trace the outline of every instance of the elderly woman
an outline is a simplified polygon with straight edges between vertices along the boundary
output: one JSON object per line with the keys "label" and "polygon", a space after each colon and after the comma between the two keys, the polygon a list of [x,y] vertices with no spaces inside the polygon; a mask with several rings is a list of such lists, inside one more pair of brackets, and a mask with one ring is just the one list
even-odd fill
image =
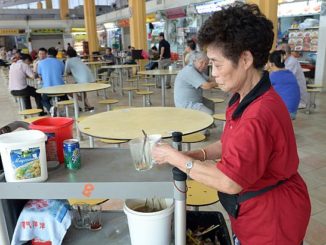
{"label": "elderly woman", "polygon": [[[226,123],[221,140],[200,150],[182,153],[165,144],[158,145],[153,150],[153,158],[158,164],[169,163],[187,173],[191,178],[214,188],[219,191],[219,197],[222,204],[229,214],[236,244],[247,245],[302,245],[309,219],[311,208],[306,185],[298,172],[298,166],[299,162],[295,138],[290,117],[286,107],[271,85],[268,72],[263,71],[273,42],[273,25],[260,11],[256,5],[237,3],[213,14],[202,26],[198,36],[199,44],[207,49],[207,53],[212,63],[212,74],[222,90],[233,94],[226,111]],[[220,159],[215,164],[210,160]]]}

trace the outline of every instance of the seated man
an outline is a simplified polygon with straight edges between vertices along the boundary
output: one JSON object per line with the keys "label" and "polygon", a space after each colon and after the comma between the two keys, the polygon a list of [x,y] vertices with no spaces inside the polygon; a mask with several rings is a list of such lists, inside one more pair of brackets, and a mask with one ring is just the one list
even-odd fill
{"label": "seated man", "polygon": [[[108,47],[106,49],[106,53],[103,55],[101,59],[105,61],[106,61],[106,65],[115,65],[116,61],[116,59],[113,53],[112,52],[112,48]],[[108,72],[108,76],[112,75],[110,74],[115,70],[110,68],[109,69],[105,68],[101,68],[99,69],[98,70],[98,74],[100,74],[107,71]]]}
{"label": "seated man", "polygon": [[43,111],[43,107],[41,95],[37,93],[35,88],[28,85],[26,80],[29,76],[29,78],[34,78],[34,74],[30,66],[32,59],[30,55],[24,54],[20,54],[19,59],[10,66],[9,75],[9,89],[12,95],[17,96],[23,96],[23,102],[25,106],[25,109],[32,109],[31,103],[30,96],[34,97],[37,108],[42,110],[40,117],[47,114]]}
{"label": "seated man", "polygon": [[209,105],[209,100],[203,97],[202,93],[204,89],[205,90],[210,89],[217,86],[216,82],[212,80],[212,81],[203,73],[207,68],[208,62],[208,58],[205,53],[201,52],[195,52],[193,55],[193,63],[186,66],[179,72],[175,80],[174,91],[174,101],[176,107],[193,109],[205,112],[212,115],[214,112],[214,107],[211,105]]}
{"label": "seated man", "polygon": [[[57,54],[57,50],[53,47],[52,47],[48,49],[48,54],[47,58],[39,62],[38,67],[38,75],[41,77],[42,81],[42,87],[49,87],[53,86],[62,85],[64,84],[63,76],[64,72],[64,63],[56,58]],[[42,97],[43,100],[43,104],[50,113],[52,106],[50,102],[50,98],[45,94],[43,94]],[[62,96],[64,97],[59,99],[68,99],[67,96]]]}

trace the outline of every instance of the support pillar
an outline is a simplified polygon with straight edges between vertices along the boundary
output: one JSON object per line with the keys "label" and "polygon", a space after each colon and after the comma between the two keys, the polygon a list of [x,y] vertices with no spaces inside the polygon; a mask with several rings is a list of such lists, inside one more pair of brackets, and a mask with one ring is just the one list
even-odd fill
{"label": "support pillar", "polygon": [[278,30],[278,21],[277,12],[278,4],[278,0],[267,0],[269,1],[263,0],[248,0],[245,2],[258,5],[260,9],[265,15],[265,16],[273,22],[274,30],[274,40],[272,50],[274,50],[276,46]]}
{"label": "support pillar", "polygon": [[[130,0],[128,1],[129,5],[130,17],[129,21],[130,25],[130,32],[131,46],[135,47],[137,49],[142,49],[146,51],[148,50],[147,43],[146,21],[146,9],[145,0]],[[146,61],[142,60],[141,59],[139,63],[141,67],[141,70],[143,70],[145,65]]]}
{"label": "support pillar", "polygon": [[69,11],[68,0],[60,0],[60,14],[61,20],[65,20],[68,19],[69,15]]}
{"label": "support pillar", "polygon": [[94,0],[84,0],[84,11],[85,25],[88,38],[88,45],[90,58],[91,62],[93,60],[92,53],[95,52],[99,51],[99,47],[97,35],[96,20],[96,13],[95,4]]}
{"label": "support pillar", "polygon": [[45,1],[46,5],[46,9],[53,9],[52,2],[52,0],[47,0]]}

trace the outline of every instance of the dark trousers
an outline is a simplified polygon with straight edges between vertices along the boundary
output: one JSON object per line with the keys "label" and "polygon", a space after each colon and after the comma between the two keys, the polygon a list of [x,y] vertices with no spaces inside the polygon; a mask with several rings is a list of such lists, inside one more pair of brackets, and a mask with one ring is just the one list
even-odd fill
{"label": "dark trousers", "polygon": [[[42,102],[45,107],[46,108],[49,113],[50,111],[51,106],[52,108],[51,99],[53,99],[46,94],[42,94]],[[62,96],[58,97],[58,101],[67,100],[68,100],[68,99],[67,95]]]}
{"label": "dark trousers", "polygon": [[32,109],[30,97],[34,97],[38,109],[40,109],[43,111],[43,109],[42,98],[40,94],[36,93],[36,89],[34,87],[28,86],[24,89],[20,90],[12,90],[11,93],[12,95],[17,96],[22,96],[23,102],[26,110],[27,109]]}

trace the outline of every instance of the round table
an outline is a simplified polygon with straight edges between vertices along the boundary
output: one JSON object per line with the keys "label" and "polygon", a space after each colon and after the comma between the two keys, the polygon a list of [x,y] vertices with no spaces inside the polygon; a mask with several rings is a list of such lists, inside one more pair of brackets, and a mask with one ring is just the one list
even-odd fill
{"label": "round table", "polygon": [[[75,121],[77,121],[79,115],[79,111],[77,93],[83,92],[87,92],[101,90],[109,88],[111,85],[107,84],[93,83],[83,83],[81,84],[67,84],[55,86],[53,86],[39,89],[35,92],[42,94],[64,94],[71,93],[73,94],[74,108]],[[77,132],[77,137],[80,138],[80,135],[78,129]]]}
{"label": "round table", "polygon": [[171,107],[156,107],[146,108],[132,108],[105,112],[90,116],[81,121],[78,125],[79,130],[85,134],[91,136],[91,146],[93,146],[92,137],[110,139],[128,140],[142,136],[143,136],[142,129],[148,134],[161,134],[163,139],[171,137],[171,133],[175,131],[180,131],[185,135],[206,129],[208,127],[213,124],[213,119],[211,115],[195,110]]}
{"label": "round table", "polygon": [[164,108],[165,104],[165,84],[167,76],[176,75],[178,74],[179,70],[173,69],[175,70],[168,70],[157,69],[153,70],[139,71],[138,74],[143,75],[161,76],[161,80],[162,98],[162,105]]}
{"label": "round table", "polygon": [[138,69],[139,67],[139,65],[137,64],[123,64],[121,65],[110,65],[100,67],[103,68],[109,69],[109,68],[113,69],[117,69],[119,74],[120,91],[120,94],[123,95],[123,78],[122,71],[123,69],[134,68]]}

